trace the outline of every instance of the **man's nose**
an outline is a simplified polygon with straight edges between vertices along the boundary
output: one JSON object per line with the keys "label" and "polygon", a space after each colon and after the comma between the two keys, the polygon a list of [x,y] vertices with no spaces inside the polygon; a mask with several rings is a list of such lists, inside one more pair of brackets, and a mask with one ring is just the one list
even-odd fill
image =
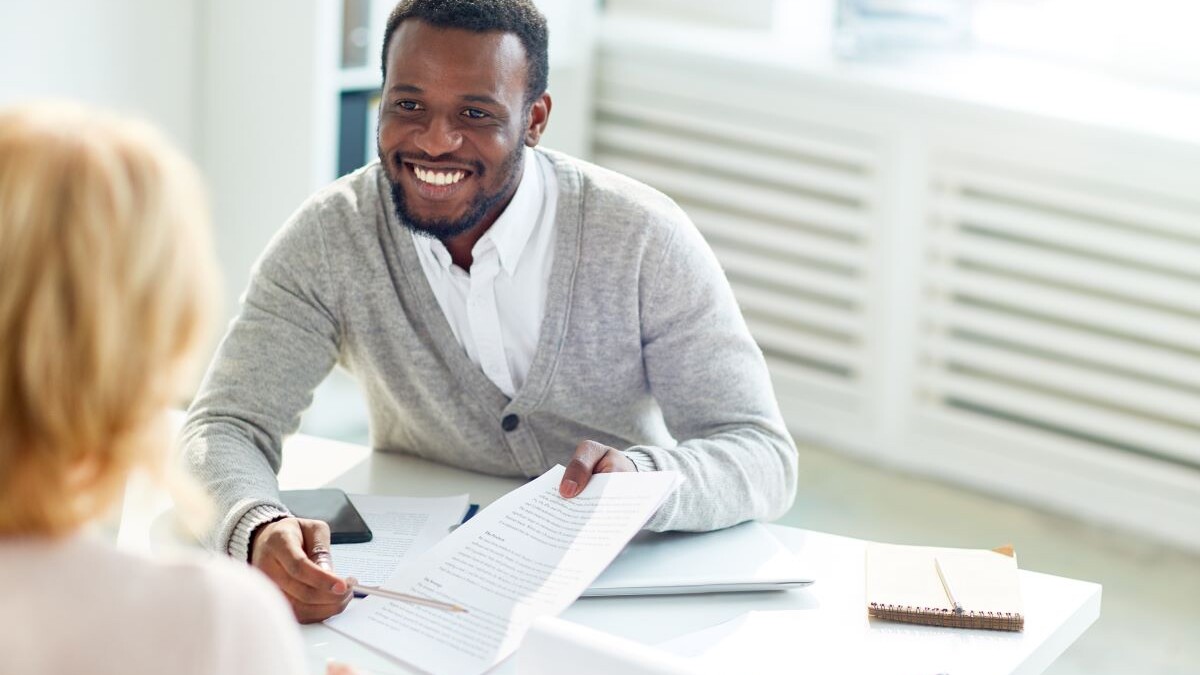
{"label": "man's nose", "polygon": [[462,146],[462,135],[453,122],[439,116],[433,118],[416,134],[415,143],[418,148],[429,156],[436,157],[455,152]]}

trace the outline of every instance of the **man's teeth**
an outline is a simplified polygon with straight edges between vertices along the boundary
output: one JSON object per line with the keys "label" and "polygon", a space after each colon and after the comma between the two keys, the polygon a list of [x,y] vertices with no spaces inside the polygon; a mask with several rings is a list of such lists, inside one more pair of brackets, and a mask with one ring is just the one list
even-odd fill
{"label": "man's teeth", "polygon": [[414,172],[420,181],[436,185],[442,186],[458,183],[466,174],[464,171],[458,170],[446,172],[433,171],[424,169],[414,165]]}

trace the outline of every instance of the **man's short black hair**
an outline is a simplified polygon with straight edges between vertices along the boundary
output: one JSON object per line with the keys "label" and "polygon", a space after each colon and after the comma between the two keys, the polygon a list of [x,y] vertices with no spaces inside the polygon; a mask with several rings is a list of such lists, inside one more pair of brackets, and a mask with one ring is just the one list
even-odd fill
{"label": "man's short black hair", "polygon": [[386,25],[381,60],[383,77],[386,81],[387,57],[391,37],[401,23],[410,19],[417,19],[440,28],[452,28],[482,33],[487,32],[511,33],[517,36],[523,45],[528,63],[526,103],[530,103],[546,91],[548,76],[548,31],[545,18],[530,0],[401,0],[392,11]]}

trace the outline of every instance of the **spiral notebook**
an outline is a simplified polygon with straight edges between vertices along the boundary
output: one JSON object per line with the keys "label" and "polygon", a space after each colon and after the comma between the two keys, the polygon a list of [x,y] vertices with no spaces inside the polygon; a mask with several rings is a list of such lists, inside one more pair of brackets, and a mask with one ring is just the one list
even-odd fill
{"label": "spiral notebook", "polygon": [[866,552],[866,592],[869,616],[881,619],[936,626],[1021,631],[1024,624],[1017,563],[1011,548],[992,550],[947,548],[869,543]]}

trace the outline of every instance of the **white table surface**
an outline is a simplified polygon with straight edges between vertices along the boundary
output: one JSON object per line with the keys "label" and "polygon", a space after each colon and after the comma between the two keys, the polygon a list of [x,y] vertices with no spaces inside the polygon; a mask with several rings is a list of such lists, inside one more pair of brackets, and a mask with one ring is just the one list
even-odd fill
{"label": "white table surface", "polygon": [[[779,662],[795,662],[797,672],[824,673],[845,671],[827,647],[830,643],[894,652],[895,673],[923,672],[930,662],[946,663],[933,672],[1032,675],[1042,672],[1100,616],[1101,587],[1097,584],[1021,570],[1020,575],[1025,613],[1025,630],[1019,633],[927,627],[874,620],[866,617],[863,540],[771,524],[768,528],[802,559],[818,580],[810,588],[775,592],[643,597],[580,598],[561,617],[650,645],[726,621],[751,610],[801,610],[819,616],[820,633],[777,646]],[[372,451],[360,446],[299,435],[287,441],[279,480],[283,490],[333,485],[351,493],[433,496],[469,493],[472,502],[486,505],[524,481],[482,475],[410,457]],[[320,624],[301,627],[313,673],[322,673],[329,658],[347,662],[374,674],[412,673],[400,663]],[[128,497],[117,541],[127,550],[164,545],[172,538],[162,500]],[[512,672],[511,664],[502,664],[495,672]],[[821,642],[805,648],[805,639]],[[929,658],[944,653],[945,661]]]}

